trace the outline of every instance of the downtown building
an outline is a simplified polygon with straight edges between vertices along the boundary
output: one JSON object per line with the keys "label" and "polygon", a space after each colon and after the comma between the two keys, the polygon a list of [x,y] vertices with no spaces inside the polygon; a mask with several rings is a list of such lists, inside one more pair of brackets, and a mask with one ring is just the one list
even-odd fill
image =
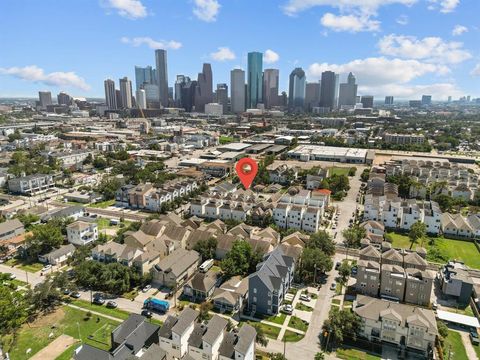
{"label": "downtown building", "polygon": [[245,112],[246,106],[246,98],[245,75],[245,71],[239,69],[235,69],[231,71],[231,111],[236,114]]}
{"label": "downtown building", "polygon": [[249,52],[248,55],[248,68],[247,70],[248,74],[247,97],[247,108],[257,108],[257,105],[263,103],[263,98],[262,100],[263,92],[263,54],[259,52]]}
{"label": "downtown building", "polygon": [[306,79],[305,71],[301,68],[295,68],[291,73],[289,79],[289,104],[288,104],[290,112],[303,112],[305,105]]}

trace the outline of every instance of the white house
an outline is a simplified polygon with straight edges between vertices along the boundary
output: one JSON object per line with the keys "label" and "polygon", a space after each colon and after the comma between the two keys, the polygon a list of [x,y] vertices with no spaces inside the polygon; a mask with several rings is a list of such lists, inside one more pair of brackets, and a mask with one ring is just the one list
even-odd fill
{"label": "white house", "polygon": [[67,238],[69,243],[80,246],[86,245],[95,241],[98,239],[98,226],[96,223],[92,223],[83,221],[77,221],[72,223],[67,226]]}

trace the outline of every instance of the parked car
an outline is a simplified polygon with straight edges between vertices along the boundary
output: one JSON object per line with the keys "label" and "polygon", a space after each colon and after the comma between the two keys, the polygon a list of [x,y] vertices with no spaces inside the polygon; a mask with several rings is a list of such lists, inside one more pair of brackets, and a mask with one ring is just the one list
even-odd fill
{"label": "parked car", "polygon": [[437,310],[438,306],[437,302],[435,300],[432,304],[432,308],[433,310]]}
{"label": "parked car", "polygon": [[103,305],[105,302],[105,300],[101,297],[97,297],[93,298],[93,304],[99,305]]}
{"label": "parked car", "polygon": [[141,315],[147,318],[151,318],[152,316],[152,312],[148,310],[142,310]]}
{"label": "parked car", "polygon": [[330,289],[331,290],[335,290],[337,286],[337,285],[335,282],[331,284]]}
{"label": "parked car", "polygon": [[41,271],[44,272],[49,270],[53,267],[52,266],[51,264],[48,264],[44,266]]}
{"label": "parked car", "polygon": [[309,295],[305,294],[301,294],[300,296],[300,300],[305,301],[311,301],[311,297]]}
{"label": "parked car", "polygon": [[9,280],[13,280],[16,279],[16,275],[11,273],[9,275]]}
{"label": "parked car", "polygon": [[106,305],[107,308],[117,308],[118,306],[118,304],[114,301],[108,301]]}
{"label": "parked car", "polygon": [[70,290],[66,289],[64,289],[63,292],[64,295],[68,296],[70,294]]}
{"label": "parked car", "polygon": [[147,285],[141,290],[145,293],[148,292],[151,288],[151,287],[150,283],[149,285]]}
{"label": "parked car", "polygon": [[71,294],[70,292],[70,297],[75,298],[77,299],[81,297],[81,294],[78,292],[72,292]]}
{"label": "parked car", "polygon": [[293,312],[293,306],[290,304],[286,304],[283,308],[283,312],[287,314],[290,314],[290,316]]}
{"label": "parked car", "polygon": [[338,270],[340,268],[341,264],[340,262],[336,262],[335,266],[335,270]]}
{"label": "parked car", "polygon": [[471,341],[473,345],[478,345],[480,342],[478,335],[478,333],[474,330],[475,331],[470,331],[470,332],[469,336]]}
{"label": "parked car", "polygon": [[353,268],[352,266],[351,273],[352,275],[356,275],[358,270],[358,269],[355,265]]}

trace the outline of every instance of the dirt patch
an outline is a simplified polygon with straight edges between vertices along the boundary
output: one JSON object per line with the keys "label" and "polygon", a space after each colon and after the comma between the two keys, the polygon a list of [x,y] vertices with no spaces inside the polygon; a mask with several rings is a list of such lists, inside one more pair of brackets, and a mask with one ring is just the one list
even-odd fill
{"label": "dirt patch", "polygon": [[65,335],[61,335],[51,343],[45,347],[29,359],[32,360],[54,360],[65,351],[72,345],[78,341],[71,336]]}
{"label": "dirt patch", "polygon": [[61,308],[59,308],[53,312],[43,316],[39,316],[33,323],[29,324],[29,326],[35,328],[39,328],[47,326],[51,326],[58,323],[63,319],[65,315],[65,311]]}

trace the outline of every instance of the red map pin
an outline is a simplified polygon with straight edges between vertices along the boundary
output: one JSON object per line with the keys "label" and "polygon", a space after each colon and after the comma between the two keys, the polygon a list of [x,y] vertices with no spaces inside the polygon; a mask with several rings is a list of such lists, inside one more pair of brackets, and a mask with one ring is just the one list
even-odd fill
{"label": "red map pin", "polygon": [[243,185],[244,185],[245,189],[249,189],[258,171],[258,165],[256,161],[250,158],[241,158],[237,163],[235,168],[238,176]]}

